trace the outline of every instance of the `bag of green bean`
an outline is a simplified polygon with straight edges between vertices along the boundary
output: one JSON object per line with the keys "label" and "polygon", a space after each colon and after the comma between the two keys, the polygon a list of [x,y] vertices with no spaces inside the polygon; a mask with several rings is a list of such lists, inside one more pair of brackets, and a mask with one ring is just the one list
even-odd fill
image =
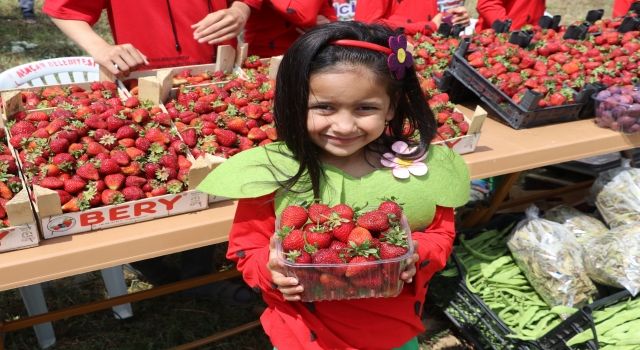
{"label": "bag of green bean", "polygon": [[640,223],[633,224],[615,227],[605,235],[591,238],[585,242],[584,247],[587,253],[585,257],[585,266],[588,276],[593,280],[602,284],[627,289],[633,296],[637,295],[640,290]]}
{"label": "bag of green bean", "polygon": [[630,168],[617,168],[604,173],[599,176],[592,188],[592,193],[595,198],[595,203],[601,215],[610,227],[615,227],[640,222],[640,169]]}
{"label": "bag of green bean", "polygon": [[539,217],[538,207],[532,206],[526,210],[526,218],[517,224],[507,242],[509,248],[516,262],[532,286],[544,301],[551,307],[561,305],[572,307],[578,307],[587,303],[596,293],[596,288],[587,275],[583,267],[583,249],[571,232],[561,224],[548,220]]}
{"label": "bag of green bean", "polygon": [[545,211],[544,218],[561,224],[567,228],[572,233],[580,243],[588,239],[606,234],[609,230],[601,221],[574,208],[565,204],[561,204]]}

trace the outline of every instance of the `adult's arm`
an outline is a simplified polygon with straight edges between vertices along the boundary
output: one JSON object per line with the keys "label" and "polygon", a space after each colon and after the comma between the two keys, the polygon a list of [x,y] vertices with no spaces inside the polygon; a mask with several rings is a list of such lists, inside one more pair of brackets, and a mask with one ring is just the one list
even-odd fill
{"label": "adult's arm", "polygon": [[323,5],[325,5],[326,0],[244,0],[242,1],[253,9],[260,10],[264,6],[271,6],[286,20],[299,27],[311,27],[316,25],[318,15],[322,13]]}
{"label": "adult's arm", "polygon": [[242,1],[234,1],[229,8],[216,11],[208,14],[201,20],[190,27],[194,30],[194,39],[201,43],[207,43],[212,45],[234,39],[238,36],[244,27],[250,15],[251,11],[250,7]]}
{"label": "adult's arm", "polygon": [[88,22],[81,20],[63,19],[52,17],[51,18],[55,25],[68,37],[94,58],[96,62],[105,67],[113,74],[127,73],[132,70],[141,65],[148,64],[147,57],[132,45],[128,44],[112,45],[108,43],[94,31]]}
{"label": "adult's arm", "polygon": [[486,24],[487,27],[491,27],[492,24],[497,20],[504,20],[507,15],[506,9],[502,0],[479,0],[476,7],[478,14]]}

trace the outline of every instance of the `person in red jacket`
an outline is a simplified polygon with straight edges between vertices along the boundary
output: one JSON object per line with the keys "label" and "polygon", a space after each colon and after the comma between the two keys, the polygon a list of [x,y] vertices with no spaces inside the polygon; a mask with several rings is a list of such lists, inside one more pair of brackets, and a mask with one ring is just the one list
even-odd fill
{"label": "person in red jacket", "polygon": [[545,7],[545,0],[478,0],[476,8],[479,16],[478,22],[476,26],[476,32],[487,28],[491,28],[492,24],[497,20],[503,21],[510,18],[512,22],[510,29],[515,30],[519,29],[523,26],[529,24],[534,25],[538,24],[539,19],[544,15]]}
{"label": "person in red jacket", "polygon": [[[166,67],[210,63],[215,61],[215,48],[212,44],[235,43],[235,38],[242,29],[249,13],[248,6],[236,1],[228,9],[226,0],[199,1],[115,0],[96,0],[92,1],[74,0],[46,0],[42,9],[64,33],[92,56],[97,62],[116,74],[128,72],[142,66],[148,69]],[[106,8],[115,44],[111,46],[90,27],[96,23]]]}
{"label": "person in red jacket", "polygon": [[438,1],[410,0],[399,1],[393,0],[366,0],[357,2],[356,7],[354,20],[369,23],[379,23],[384,24],[392,28],[404,28],[405,33],[411,35],[419,32],[421,33],[428,34],[436,31],[444,19],[451,22],[453,24],[460,24],[466,26],[469,24],[469,17],[465,7],[459,6],[441,11],[439,7]]}
{"label": "person in red jacket", "polygon": [[270,57],[283,54],[296,39],[310,27],[336,20],[335,12],[326,0],[243,0],[243,2],[250,7],[251,13],[245,27],[244,40],[248,45],[249,55],[257,55],[261,57]]}
{"label": "person in red jacket", "polygon": [[612,17],[617,17],[624,16],[628,12],[630,8],[633,3],[637,2],[637,0],[614,0]]}

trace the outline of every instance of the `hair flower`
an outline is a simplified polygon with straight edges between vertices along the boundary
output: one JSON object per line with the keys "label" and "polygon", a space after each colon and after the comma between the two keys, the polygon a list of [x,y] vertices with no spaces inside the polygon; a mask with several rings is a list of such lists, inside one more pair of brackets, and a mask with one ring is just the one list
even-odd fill
{"label": "hair flower", "polygon": [[397,80],[404,79],[406,69],[412,67],[414,63],[413,60],[412,55],[407,49],[407,39],[405,35],[400,35],[396,36],[389,37],[389,46],[393,52],[388,56],[387,61],[388,65]]}
{"label": "hair flower", "polygon": [[409,178],[410,175],[419,176],[425,175],[428,171],[428,167],[423,161],[427,155],[426,153],[416,159],[403,159],[402,155],[410,154],[415,151],[415,147],[409,147],[404,141],[396,141],[391,147],[394,153],[389,152],[382,154],[381,163],[384,167],[392,168],[392,173],[396,178],[405,179]]}

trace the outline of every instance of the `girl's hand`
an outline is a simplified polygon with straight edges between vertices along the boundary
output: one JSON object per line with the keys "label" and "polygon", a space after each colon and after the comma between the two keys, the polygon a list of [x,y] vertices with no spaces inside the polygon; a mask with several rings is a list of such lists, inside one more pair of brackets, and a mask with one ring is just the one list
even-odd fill
{"label": "girl's hand", "polygon": [[419,260],[419,256],[417,252],[418,250],[418,242],[415,240],[413,240],[414,248],[414,254],[406,260],[407,264],[405,270],[401,273],[400,277],[404,282],[408,283],[412,283],[413,277],[416,273],[416,268],[415,263]]}
{"label": "girl's hand", "polygon": [[[300,295],[303,291],[303,288],[295,277],[287,277],[284,273],[284,267],[277,257],[276,244],[276,240],[275,235],[271,237],[270,244],[270,249],[269,260],[267,264],[267,267],[271,273],[272,280],[282,294],[284,299],[290,301],[298,301],[301,299]],[[415,267],[414,272],[415,274]]]}
{"label": "girl's hand", "polygon": [[459,24],[465,26],[465,27],[469,25],[470,23],[470,19],[466,8],[462,6],[460,6],[448,10],[447,13],[452,15],[452,23],[455,25]]}

